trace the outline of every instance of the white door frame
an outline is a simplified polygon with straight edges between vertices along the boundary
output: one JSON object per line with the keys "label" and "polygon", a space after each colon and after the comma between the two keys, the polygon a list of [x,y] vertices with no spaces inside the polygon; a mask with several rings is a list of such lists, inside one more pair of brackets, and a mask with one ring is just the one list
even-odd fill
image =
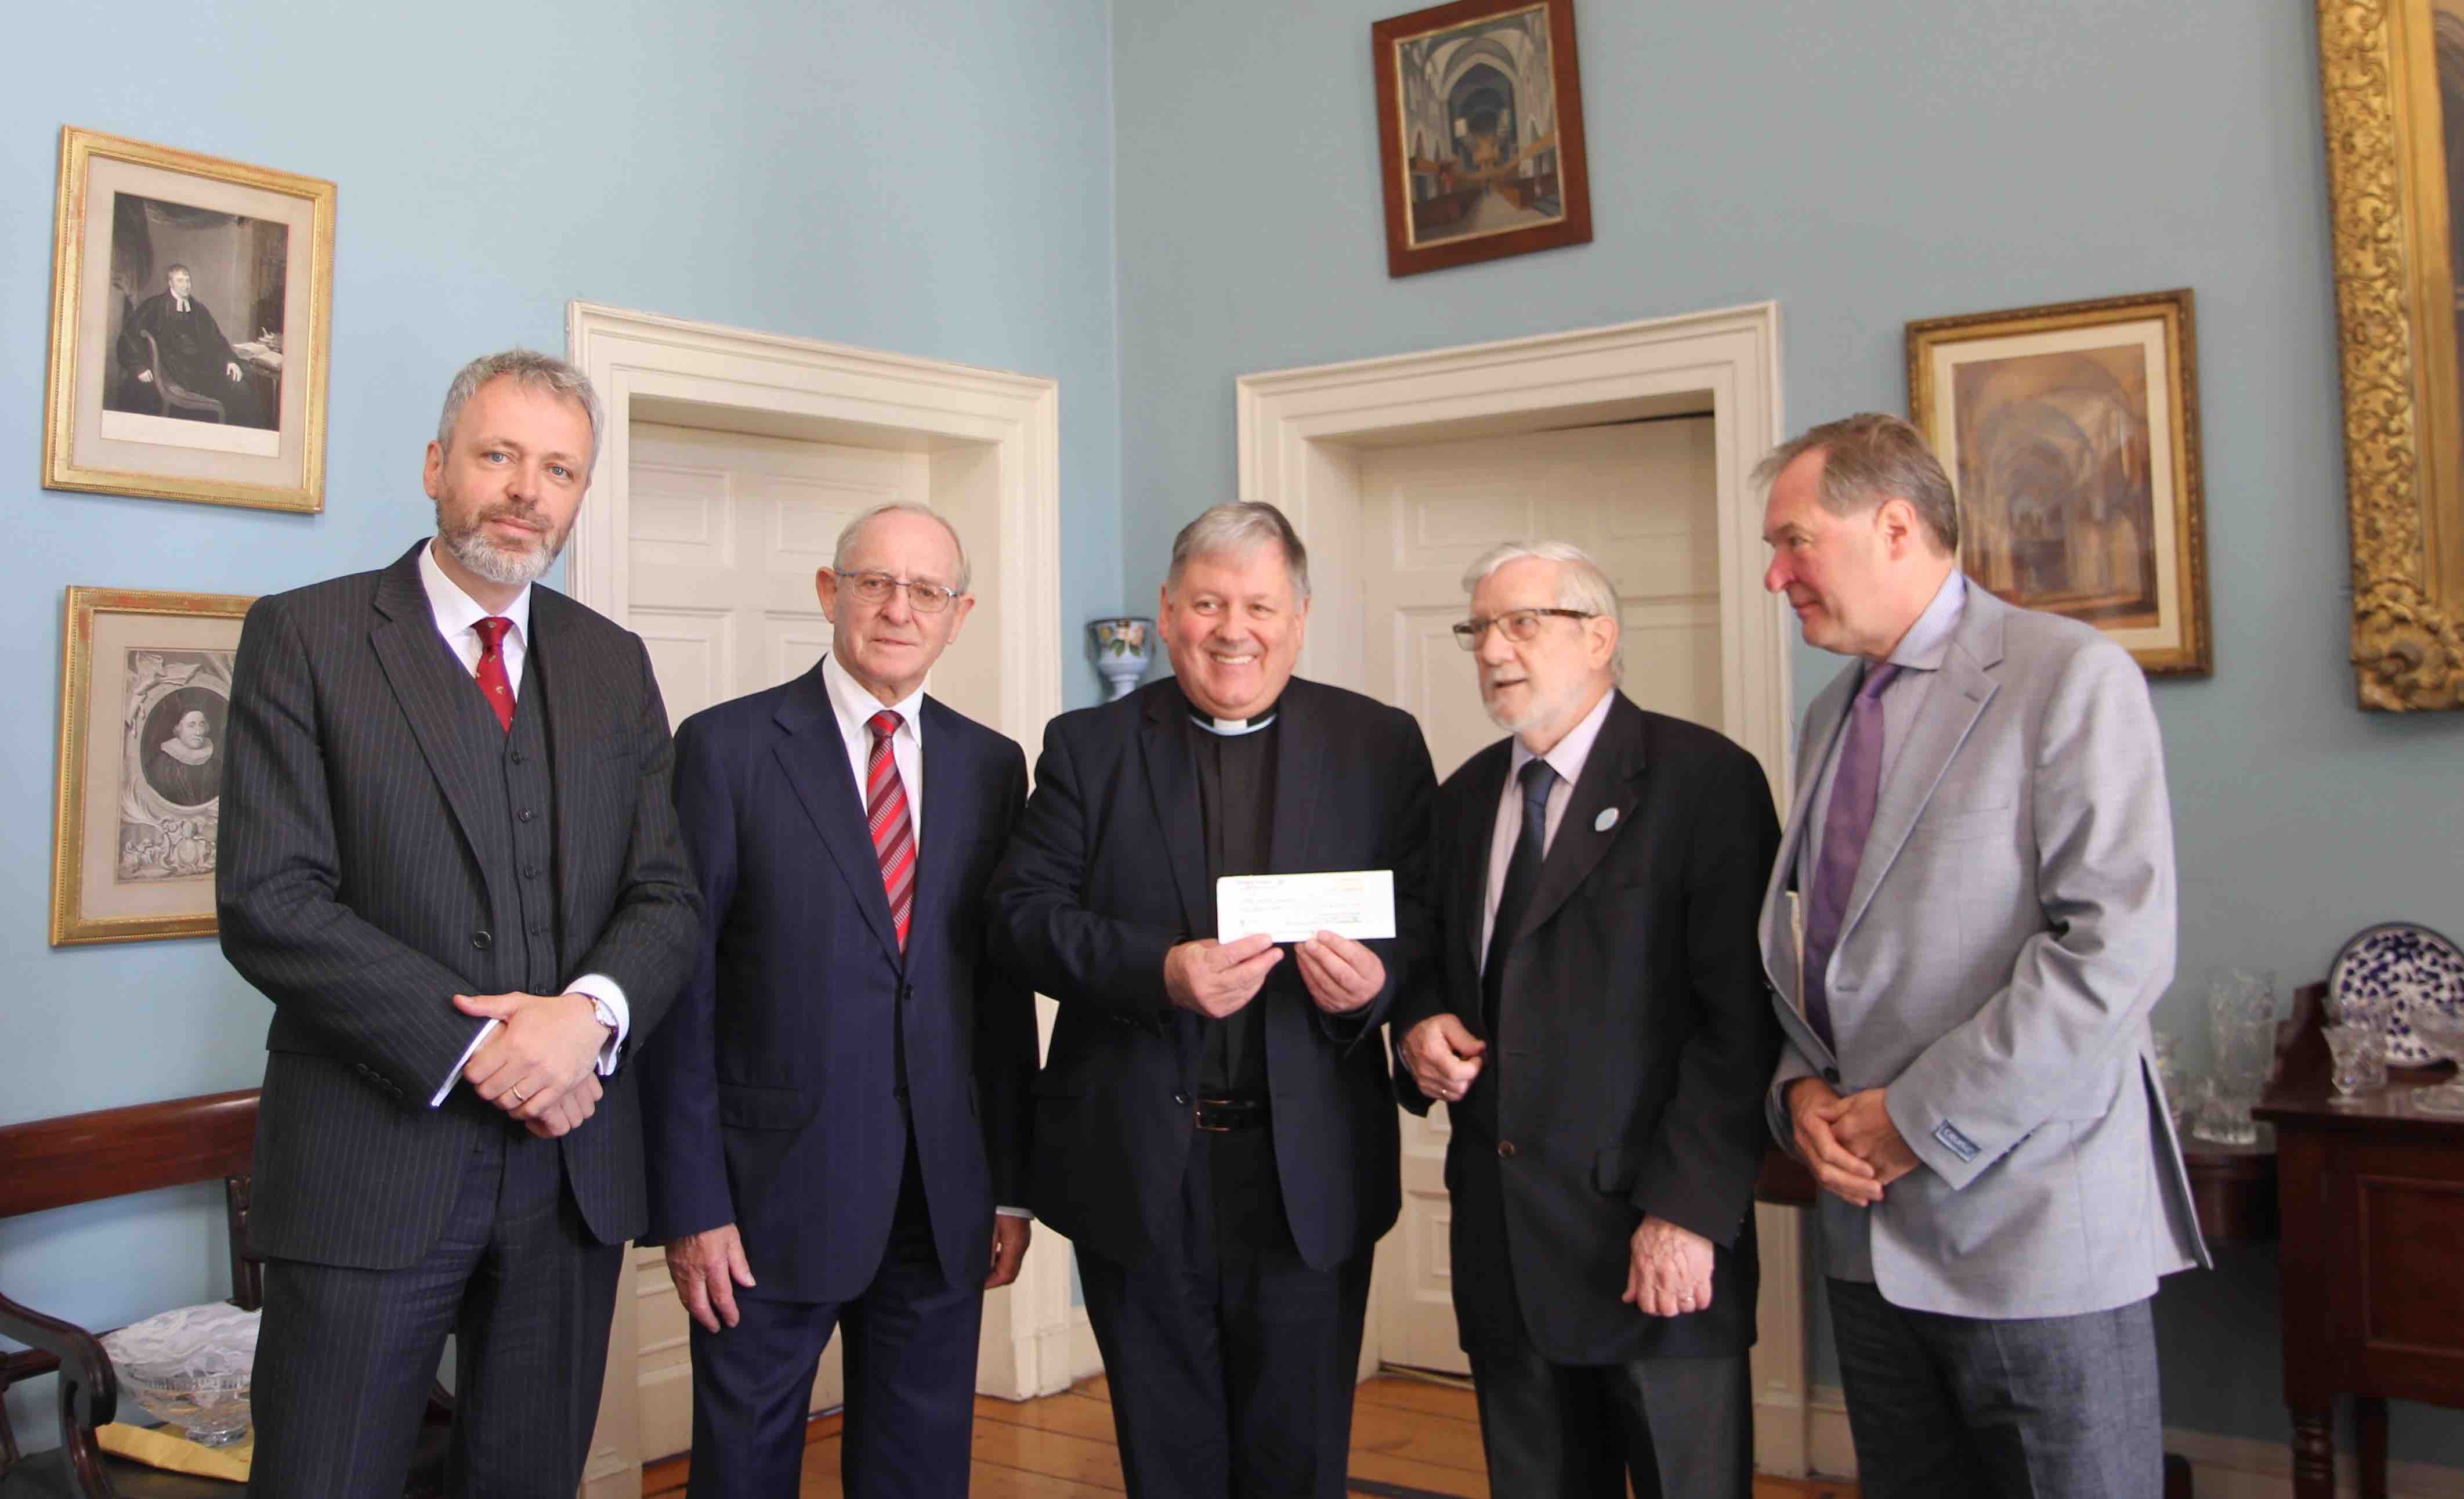
{"label": "white door frame", "polygon": [[[1792,699],[1787,609],[1764,591],[1761,495],[1749,480],[1754,466],[1783,437],[1776,302],[1452,348],[1244,376],[1236,381],[1240,497],[1278,505],[1309,540],[1320,578],[1356,577],[1362,500],[1354,455],[1359,449],[1707,409],[1713,418],[1719,540],[1723,730],[1760,760],[1779,806],[1790,805]],[[1758,1206],[1763,1288],[1753,1365],[1757,1467],[1778,1475],[1808,1472],[1808,1400],[1800,1212]],[[1356,672],[1359,600],[1348,589],[1319,588],[1300,670],[1340,681]],[[1366,1334],[1365,1362],[1375,1360],[1378,1331],[1374,1316]]]}
{"label": "white door frame", "polygon": [[[576,300],[567,307],[568,357],[591,378],[606,408],[587,503],[581,510],[568,550],[568,592],[623,626],[629,620],[629,433],[638,404],[647,402],[661,422],[793,434],[801,429],[870,434],[885,444],[990,455],[966,463],[962,480],[972,512],[998,518],[998,537],[979,539],[969,552],[993,563],[978,569],[977,590],[1000,609],[997,730],[1030,747],[1064,706],[1060,577],[1059,390],[1057,381],[676,319]],[[987,1297],[978,1386],[979,1392],[1018,1400],[1067,1387],[1074,1333],[1067,1242],[1040,1227],[1018,1283]],[[641,1455],[635,1443],[631,1378],[634,1312],[628,1272],[611,1344],[625,1378],[611,1378],[585,1475],[585,1494],[638,1496]],[[1039,1000],[1041,1028],[1048,1036],[1051,1002]]]}

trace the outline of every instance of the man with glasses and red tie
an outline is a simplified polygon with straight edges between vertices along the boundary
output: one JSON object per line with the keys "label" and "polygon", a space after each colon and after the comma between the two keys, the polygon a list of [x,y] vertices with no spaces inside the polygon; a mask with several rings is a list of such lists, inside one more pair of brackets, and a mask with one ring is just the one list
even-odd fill
{"label": "man with glasses and red tie", "polygon": [[642,640],[534,581],[556,560],[584,496],[596,448],[598,402],[585,377],[563,361],[517,349],[473,362],[452,382],[424,470],[437,530],[387,567],[262,599],[251,609],[238,651],[224,747],[218,904],[225,955],[275,1005],[257,1130],[250,1238],[265,1264],[264,1314],[252,1396],[256,1437],[250,1492],[270,1497],[399,1496],[446,1338],[455,1336],[458,1396],[447,1487],[457,1495],[572,1494],[595,1422],[624,1242],[644,1227],[640,1116],[630,1054],[690,976],[700,914],[668,791],[671,741]]}
{"label": "man with glasses and red tie", "polygon": [[642,1061],[649,1132],[650,1230],[693,1321],[693,1422],[691,1495],[789,1499],[799,1491],[805,1416],[819,1359],[834,1330],[843,1329],[847,1399],[841,1478],[850,1499],[942,1499],[966,1493],[981,1293],[1015,1278],[1031,1230],[1019,1203],[1036,1038],[1031,998],[984,959],[983,890],[1026,796],[1023,756],[1016,744],[924,694],[925,677],[971,612],[967,562],[957,532],[928,507],[900,501],[871,509],[848,523],[816,586],[834,633],[821,663],[792,682],[697,713],[678,730],[675,803],[709,912],[696,976]]}
{"label": "man with glasses and red tie", "polygon": [[1431,862],[1440,871],[1439,983],[1406,993],[1395,1015],[1397,1095],[1415,1113],[1447,1105],[1452,1298],[1476,1389],[1491,1493],[1541,1499],[1624,1498],[1746,1499],[1751,1482],[1749,1374],[1759,1271],[1749,1201],[1764,1145],[1760,1097],[1780,1047],[1754,948],[1754,919],[1779,830],[1763,770],[1749,753],[1711,729],[1642,709],[1623,694],[1618,601],[1605,573],[1577,546],[1536,540],[1496,546],[1466,573],[1471,617],[1454,630],[1475,660],[1483,705],[1508,737],[1469,759],[1439,791]]}

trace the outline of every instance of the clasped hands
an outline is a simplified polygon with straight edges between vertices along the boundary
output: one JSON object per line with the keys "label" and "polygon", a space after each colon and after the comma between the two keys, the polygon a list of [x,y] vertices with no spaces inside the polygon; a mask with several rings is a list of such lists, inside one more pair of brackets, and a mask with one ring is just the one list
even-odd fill
{"label": "clasped hands", "polygon": [[1885,1188],[1921,1163],[1890,1119],[1882,1089],[1866,1089],[1842,1096],[1820,1077],[1807,1076],[1791,1082],[1786,1095],[1797,1148],[1822,1187],[1852,1205],[1869,1207],[1881,1201]]}
{"label": "clasped hands", "polygon": [[[1205,938],[1179,943],[1166,952],[1163,976],[1167,993],[1173,1004],[1218,1020],[1238,1012],[1255,998],[1272,968],[1282,960],[1283,949],[1265,934],[1254,934],[1226,943]],[[1364,943],[1322,930],[1312,938],[1291,945],[1295,960],[1311,1001],[1326,1014],[1346,1014],[1369,1005],[1384,986],[1385,974],[1381,959]]]}
{"label": "clasped hands", "polygon": [[537,1137],[553,1138],[564,1135],[590,1117],[603,1091],[596,1070],[598,1057],[611,1032],[599,1019],[595,1004],[587,996],[572,992],[552,996],[513,993],[475,997],[456,994],[452,1001],[463,1014],[500,1023],[464,1066],[462,1075],[479,1097],[518,1120]]}

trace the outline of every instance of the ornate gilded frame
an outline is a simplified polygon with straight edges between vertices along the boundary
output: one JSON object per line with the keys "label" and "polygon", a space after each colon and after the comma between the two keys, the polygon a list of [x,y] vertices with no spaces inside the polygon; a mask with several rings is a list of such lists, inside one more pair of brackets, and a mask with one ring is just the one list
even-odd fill
{"label": "ornate gilded frame", "polygon": [[[1937,378],[1938,354],[1958,362],[1967,348],[1990,348],[2003,358],[2057,351],[2082,333],[2126,341],[2136,335],[2162,348],[2161,386],[2152,378],[2147,391],[2153,432],[2163,436],[2150,459],[2169,475],[2152,518],[2168,539],[2172,568],[2165,574],[2166,548],[2156,550],[2156,566],[2171,589],[2172,609],[2160,614],[2160,626],[2170,632],[2149,643],[2147,630],[2116,636],[2147,674],[2207,674],[2214,669],[2207,559],[2194,297],[2189,288],[1917,320],[1905,324],[1906,373],[1910,416],[1944,460],[1957,472],[1952,436],[1960,422],[1950,387]],[[1975,562],[1973,530],[1966,544],[1971,578],[1986,578]]]}
{"label": "ornate gilded frame", "polygon": [[[100,715],[93,678],[99,625],[107,628],[116,616],[164,622],[113,637],[106,650],[149,644],[172,650],[235,650],[251,597],[216,594],[72,586],[66,589],[50,934],[53,946],[216,935],[212,874],[164,880],[154,888],[99,894],[88,879],[90,857],[98,844],[89,818],[113,818],[116,803],[97,796],[121,778],[124,735],[104,737],[92,729]],[[218,796],[211,818],[218,832]]]}
{"label": "ornate gilded frame", "polygon": [[[322,512],[337,187],[332,183],[66,125],[62,128],[55,232],[54,303],[48,364],[43,487],[307,513]],[[99,397],[110,349],[95,346],[108,315],[94,303],[113,291],[106,275],[97,285],[98,246],[93,242],[95,176],[98,166],[159,192],[188,189],[287,226],[293,232],[288,257],[299,295],[289,299],[302,316],[287,322],[282,352],[284,385],[296,366],[297,398],[284,393],[274,455],[196,452],[142,441],[112,441],[105,434]],[[102,202],[99,265],[109,268],[110,204]]]}
{"label": "ornate gilded frame", "polygon": [[2430,0],[2318,0],[2319,31],[2342,358],[2353,612],[2351,650],[2361,707],[2386,711],[2464,708],[2464,456],[2444,151]]}

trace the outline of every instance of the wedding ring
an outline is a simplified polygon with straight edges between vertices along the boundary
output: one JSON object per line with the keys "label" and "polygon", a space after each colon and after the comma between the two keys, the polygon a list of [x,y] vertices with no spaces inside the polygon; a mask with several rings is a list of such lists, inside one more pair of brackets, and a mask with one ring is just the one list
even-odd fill
{"label": "wedding ring", "polygon": [[526,1103],[530,1095],[518,1089],[514,1089],[514,1095],[518,1103]]}

